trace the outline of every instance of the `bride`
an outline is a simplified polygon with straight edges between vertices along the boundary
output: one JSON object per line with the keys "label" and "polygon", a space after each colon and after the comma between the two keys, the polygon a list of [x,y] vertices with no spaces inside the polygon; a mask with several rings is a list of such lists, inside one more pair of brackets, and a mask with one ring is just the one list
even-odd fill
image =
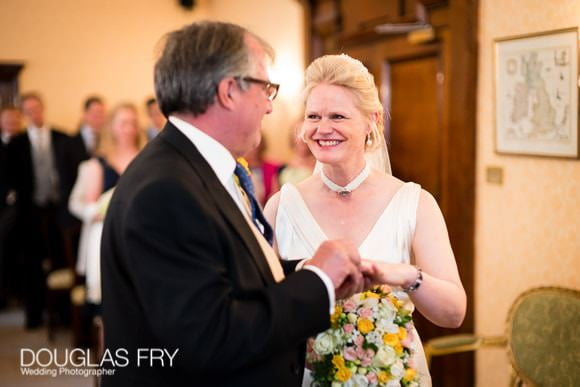
{"label": "bride", "polygon": [[[374,262],[376,282],[387,284],[401,295],[408,294],[418,311],[432,322],[443,327],[457,327],[462,323],[466,309],[466,296],[462,285],[442,214],[434,198],[417,184],[410,182],[403,182],[390,174],[390,167],[383,133],[383,110],[373,77],[361,62],[344,54],[323,56],[310,64],[306,71],[305,102],[305,115],[300,137],[308,146],[317,160],[317,167],[313,175],[297,185],[286,184],[266,205],[265,214],[275,230],[275,245],[282,259],[293,260],[311,257],[322,241],[329,239],[349,239],[358,247],[361,257]],[[415,331],[417,347],[414,360],[423,386],[431,386],[431,381],[420,340]],[[306,371],[304,385],[310,385],[309,375]]]}

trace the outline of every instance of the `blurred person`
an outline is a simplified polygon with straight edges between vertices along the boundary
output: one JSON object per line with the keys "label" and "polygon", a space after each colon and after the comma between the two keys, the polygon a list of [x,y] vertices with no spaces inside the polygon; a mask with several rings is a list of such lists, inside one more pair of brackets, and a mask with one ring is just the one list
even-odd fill
{"label": "blurred person", "polygon": [[44,115],[44,104],[40,96],[34,92],[21,96],[21,109],[27,125],[26,132],[13,137],[7,148],[7,180],[9,187],[15,191],[18,211],[16,223],[17,245],[19,252],[19,265],[22,265],[26,316],[26,326],[33,329],[42,323],[45,287],[45,281],[42,261],[46,260],[49,270],[69,265],[64,244],[66,230],[78,226],[79,222],[68,212],[66,204],[75,179],[78,163],[73,156],[70,137],[48,125]]}
{"label": "blurred person", "polygon": [[101,97],[97,96],[90,96],[83,102],[83,112],[80,127],[77,135],[73,137],[78,154],[79,162],[90,158],[95,152],[98,146],[99,138],[101,132],[106,122],[106,107]]}
{"label": "blurred person", "polygon": [[69,211],[83,222],[77,260],[77,273],[86,277],[87,302],[97,307],[97,312],[101,302],[100,265],[100,244],[103,222],[103,210],[107,200],[104,194],[115,186],[120,176],[139,151],[143,141],[140,131],[137,110],[133,104],[121,104],[113,110],[109,124],[101,131],[102,139],[93,157],[80,164],[78,176],[69,200]]}
{"label": "blurred person", "polygon": [[165,125],[166,121],[165,117],[159,108],[156,98],[149,98],[146,102],[146,107],[147,115],[149,120],[149,124],[146,131],[148,140],[152,140],[162,129]]}
{"label": "blurred person", "polygon": [[291,132],[290,139],[290,143],[292,151],[292,157],[289,162],[282,166],[279,173],[279,184],[281,186],[287,183],[297,184],[312,175],[316,161],[310,149],[298,134],[301,128],[303,120],[301,119],[295,126]]}
{"label": "blurred person", "polygon": [[262,207],[263,207],[268,199],[279,190],[280,186],[278,179],[278,172],[280,168],[280,164],[265,159],[265,156],[267,145],[265,137],[263,135],[260,144],[244,156],[251,172],[251,176],[254,186],[256,198]]}
{"label": "blurred person", "polygon": [[[20,111],[15,107],[9,106],[0,110],[0,210],[0,306],[6,305],[10,296],[15,295],[15,280],[17,277],[15,270],[14,253],[14,240],[13,230],[15,223],[17,213],[15,203],[16,198],[14,192],[9,189],[7,178],[8,169],[7,154],[7,147],[11,139],[22,131],[22,121]],[[12,165],[11,168],[17,168],[17,166]]]}
{"label": "blurred person", "polygon": [[20,111],[15,107],[10,106],[5,108],[1,109],[0,114],[0,126],[1,140],[2,146],[7,146],[11,139],[18,134],[23,131],[22,121],[22,117]]}

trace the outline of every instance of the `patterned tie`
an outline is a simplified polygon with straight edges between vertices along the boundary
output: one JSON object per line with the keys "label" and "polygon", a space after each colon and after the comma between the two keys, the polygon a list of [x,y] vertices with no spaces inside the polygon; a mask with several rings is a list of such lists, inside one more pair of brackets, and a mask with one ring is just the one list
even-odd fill
{"label": "patterned tie", "polygon": [[240,186],[246,194],[250,203],[252,220],[267,241],[272,245],[273,241],[273,230],[266,220],[258,203],[255,197],[254,187],[250,176],[245,168],[237,161],[234,173]]}

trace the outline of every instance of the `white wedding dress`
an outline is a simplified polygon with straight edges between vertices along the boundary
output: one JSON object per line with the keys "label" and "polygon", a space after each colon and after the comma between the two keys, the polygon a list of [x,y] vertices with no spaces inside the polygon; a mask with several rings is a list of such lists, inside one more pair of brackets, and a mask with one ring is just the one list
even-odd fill
{"label": "white wedding dress", "polygon": [[[359,253],[362,258],[391,263],[409,263],[411,256],[411,247],[415,229],[417,208],[421,189],[419,185],[410,182],[402,185],[386,207],[365,239],[359,247]],[[280,258],[286,260],[294,260],[312,257],[321,243],[328,239],[324,232],[314,218],[296,187],[290,184],[285,184],[281,189],[278,211],[276,216],[275,233]],[[414,362],[419,375],[421,386],[431,386],[431,381],[422,346],[419,336],[415,332],[415,351]],[[303,386],[310,386],[311,380],[309,372],[305,370]]]}

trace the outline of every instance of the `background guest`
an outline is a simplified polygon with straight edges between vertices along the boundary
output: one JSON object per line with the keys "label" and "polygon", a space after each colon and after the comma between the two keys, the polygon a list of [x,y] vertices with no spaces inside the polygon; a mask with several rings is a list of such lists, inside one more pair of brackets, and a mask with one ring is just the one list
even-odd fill
{"label": "background guest", "polygon": [[65,256],[67,250],[64,245],[64,233],[78,225],[78,221],[69,214],[66,204],[75,179],[78,162],[75,159],[70,137],[47,125],[44,115],[44,105],[40,95],[32,93],[21,96],[22,112],[27,124],[26,132],[12,138],[7,149],[7,180],[10,188],[14,189],[17,198],[18,214],[16,222],[17,246],[19,253],[19,263],[22,267],[26,317],[26,326],[31,329],[42,324],[42,317],[45,281],[42,262],[46,259],[48,270],[72,264]]}
{"label": "background guest", "polygon": [[293,129],[290,136],[290,142],[293,153],[292,157],[288,163],[281,167],[279,174],[279,184],[281,186],[287,183],[297,184],[308,177],[312,175],[316,160],[315,159],[306,143],[298,135],[303,121],[299,120]]}
{"label": "background guest", "polygon": [[146,109],[149,120],[149,125],[146,132],[148,141],[149,140],[153,139],[162,129],[165,125],[166,121],[166,118],[161,111],[155,98],[149,98],[146,102]]}
{"label": "background guest", "polygon": [[267,147],[265,136],[262,135],[262,138],[260,144],[246,155],[245,158],[251,171],[251,176],[255,189],[256,197],[263,208],[266,202],[274,193],[278,192],[280,185],[278,181],[278,172],[280,168],[280,164],[270,161],[265,159],[265,154]]}
{"label": "background guest", "polygon": [[16,216],[15,196],[13,191],[10,191],[7,179],[8,168],[7,157],[7,147],[11,138],[19,133],[22,129],[22,123],[20,111],[15,107],[6,107],[0,111],[0,132],[1,136],[0,145],[0,307],[6,305],[10,296],[14,295],[14,289],[16,284],[15,277],[14,253],[13,230],[15,224]]}
{"label": "background guest", "polygon": [[90,96],[85,101],[83,105],[83,111],[81,123],[78,134],[72,138],[78,148],[80,161],[90,158],[94,153],[97,148],[100,134],[106,122],[106,108],[102,98],[95,96]]}

